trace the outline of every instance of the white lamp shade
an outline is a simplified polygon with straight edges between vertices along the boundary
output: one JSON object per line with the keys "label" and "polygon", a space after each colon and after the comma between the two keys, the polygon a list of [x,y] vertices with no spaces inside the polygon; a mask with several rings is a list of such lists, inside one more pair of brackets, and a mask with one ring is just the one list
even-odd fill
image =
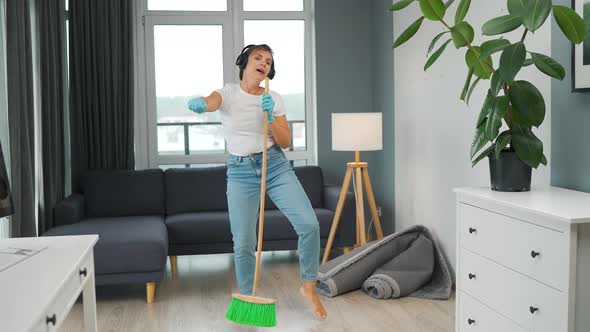
{"label": "white lamp shade", "polygon": [[363,113],[332,113],[332,150],[339,151],[369,151],[382,150],[382,113],[372,113],[367,112]]}

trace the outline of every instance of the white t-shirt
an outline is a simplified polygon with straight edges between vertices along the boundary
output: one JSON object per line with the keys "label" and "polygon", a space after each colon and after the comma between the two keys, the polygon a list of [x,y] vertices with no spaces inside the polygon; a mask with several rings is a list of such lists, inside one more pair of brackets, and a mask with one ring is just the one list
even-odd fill
{"label": "white t-shirt", "polygon": [[[263,126],[264,114],[262,110],[262,95],[253,95],[243,91],[239,84],[233,83],[227,84],[222,88],[215,91],[222,96],[222,103],[220,109],[221,119],[228,152],[233,155],[244,156],[262,151]],[[270,94],[275,103],[273,114],[275,117],[285,115],[286,113],[282,97],[277,93],[271,90]],[[275,144],[270,126],[269,125],[268,142],[268,148]]]}

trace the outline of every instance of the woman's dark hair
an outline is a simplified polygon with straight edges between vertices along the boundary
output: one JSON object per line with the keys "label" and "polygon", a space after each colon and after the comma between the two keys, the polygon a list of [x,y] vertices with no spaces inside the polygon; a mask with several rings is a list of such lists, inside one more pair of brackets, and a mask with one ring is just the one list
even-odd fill
{"label": "woman's dark hair", "polygon": [[[240,81],[243,77],[243,73],[246,66],[248,62],[248,59],[251,53],[256,50],[264,50],[270,52],[272,55],[273,53],[272,49],[268,45],[264,44],[254,45],[256,44],[251,44],[244,47],[241,52],[238,56],[235,63],[240,69],[239,75]],[[273,57],[270,70],[268,75],[269,79],[273,79],[275,75],[275,66],[274,57]]]}

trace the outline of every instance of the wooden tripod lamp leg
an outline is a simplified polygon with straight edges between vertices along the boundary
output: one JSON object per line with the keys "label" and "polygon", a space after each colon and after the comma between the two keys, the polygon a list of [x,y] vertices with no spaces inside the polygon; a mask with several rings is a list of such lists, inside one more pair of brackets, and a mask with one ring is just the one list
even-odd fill
{"label": "wooden tripod lamp leg", "polygon": [[365,186],[367,193],[367,198],[371,211],[375,226],[377,237],[377,239],[383,239],[383,233],[381,224],[380,219],[378,214],[374,196],[367,168],[363,168],[362,171]]}
{"label": "wooden tripod lamp leg", "polygon": [[337,206],[331,227],[330,233],[328,239],[322,261],[322,265],[328,261],[330,252],[338,225],[350,183],[352,174],[352,168],[348,166],[346,171]]}
{"label": "wooden tripod lamp leg", "polygon": [[360,244],[366,244],[366,234],[364,214],[364,204],[363,193],[361,168],[356,168],[355,173],[356,171],[356,198],[357,214],[359,222],[360,238]]}

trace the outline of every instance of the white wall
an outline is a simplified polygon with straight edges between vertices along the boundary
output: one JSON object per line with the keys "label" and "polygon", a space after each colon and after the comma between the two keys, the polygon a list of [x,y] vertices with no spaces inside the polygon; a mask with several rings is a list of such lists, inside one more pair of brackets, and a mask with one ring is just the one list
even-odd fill
{"label": "white wall", "polygon": [[[455,199],[452,188],[462,186],[490,186],[488,160],[482,160],[475,168],[471,167],[469,152],[477,118],[490,81],[482,81],[474,93],[468,108],[459,98],[467,72],[464,62],[465,49],[456,50],[451,42],[439,60],[425,73],[423,69],[426,51],[433,37],[444,29],[440,23],[425,20],[420,30],[414,38],[394,51],[395,131],[395,222],[397,231],[415,224],[424,224],[436,235],[454,271],[455,261]],[[475,28],[475,45],[492,38],[481,36],[481,25],[491,18],[507,14],[506,1],[473,0],[466,20]],[[533,81],[544,95],[547,108],[546,118],[538,135],[544,144],[545,154],[550,162],[550,80],[535,70],[534,66],[529,66],[517,77]],[[528,49],[547,55],[551,53],[551,16],[543,27],[533,35],[529,33],[525,43]],[[396,39],[402,31],[421,15],[417,1],[403,11],[394,15],[394,34]],[[537,170],[533,170],[533,187],[549,184],[549,164],[547,168],[542,166]],[[458,0],[447,12],[446,21],[452,25]],[[506,37],[513,42],[522,36],[521,28]]]}

